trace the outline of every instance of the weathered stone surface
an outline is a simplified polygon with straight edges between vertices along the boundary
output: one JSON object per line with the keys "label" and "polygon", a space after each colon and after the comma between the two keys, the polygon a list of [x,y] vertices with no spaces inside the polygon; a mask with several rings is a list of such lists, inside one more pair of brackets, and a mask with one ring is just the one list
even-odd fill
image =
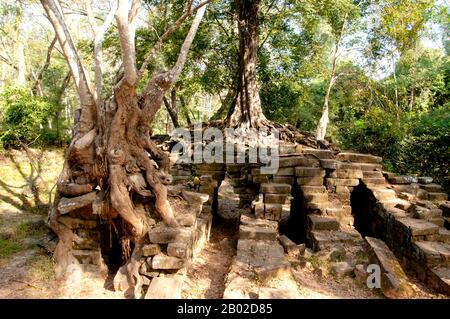
{"label": "weathered stone surface", "polygon": [[433,178],[431,177],[418,177],[418,182],[421,184],[429,184],[433,182]]}
{"label": "weathered stone surface", "polygon": [[72,251],[72,255],[82,264],[91,264],[100,266],[103,262],[103,260],[101,256],[101,252],[98,250],[81,250],[73,249]]}
{"label": "weathered stone surface", "polygon": [[280,176],[293,176],[294,174],[294,167],[288,167],[284,168],[279,168],[276,173],[275,175]]}
{"label": "weathered stone surface", "polygon": [[362,171],[363,173],[363,178],[382,178],[384,180],[383,174],[379,171]]}
{"label": "weathered stone surface", "polygon": [[372,192],[376,199],[382,202],[389,200],[395,199],[396,198],[396,194],[394,190],[385,188],[371,188]]}
{"label": "weathered stone surface", "polygon": [[414,251],[416,257],[424,263],[431,266],[439,266],[437,265],[446,266],[450,266],[450,246],[445,243],[430,241],[422,241],[413,243]]}
{"label": "weathered stone surface", "polygon": [[173,277],[172,278],[168,277],[156,277],[158,278],[153,278],[150,284],[144,299],[181,299],[181,294],[182,286],[183,282],[181,278]]}
{"label": "weathered stone surface", "polygon": [[253,182],[259,184],[264,183],[268,183],[269,181],[269,180],[268,176],[264,175],[255,175],[257,176],[253,176],[252,179]]}
{"label": "weathered stone surface", "polygon": [[265,218],[271,220],[279,220],[281,216],[282,208],[282,204],[274,204],[266,203],[265,206]]}
{"label": "weathered stone surface", "polygon": [[428,195],[428,199],[432,201],[447,201],[448,199],[448,197],[446,193],[430,193],[429,191]]}
{"label": "weathered stone surface", "polygon": [[391,177],[388,179],[390,183],[395,184],[406,184],[417,183],[418,181],[417,177],[415,176],[409,176],[403,175],[405,176],[395,176]]}
{"label": "weathered stone surface", "polygon": [[331,178],[327,178],[327,186],[331,187],[334,186],[355,186],[359,185],[359,180],[357,179],[343,179]]}
{"label": "weathered stone surface", "polygon": [[336,169],[332,174],[331,172],[330,177],[342,179],[356,179],[363,178],[363,174],[361,170],[345,169]]}
{"label": "weathered stone surface", "polygon": [[407,277],[395,256],[394,255],[383,241],[372,237],[364,237],[369,246],[371,262],[379,265],[382,271],[381,285],[381,289],[384,295],[389,298],[410,298],[414,296],[414,291]]}
{"label": "weathered stone surface", "polygon": [[371,184],[376,185],[381,185],[386,184],[386,182],[385,178],[381,177],[379,178],[364,178],[362,179],[363,183],[367,185]]}
{"label": "weathered stone surface", "polygon": [[413,205],[413,209],[412,210],[414,219],[415,218],[427,220],[431,220],[430,219],[442,216],[442,211],[439,209],[428,209],[428,208],[417,205]]}
{"label": "weathered stone surface", "polygon": [[339,166],[339,161],[332,159],[321,159],[320,162],[321,167],[327,169],[337,169]]}
{"label": "weathered stone surface", "polygon": [[422,220],[410,218],[398,218],[397,221],[399,223],[410,230],[412,236],[423,236],[428,235],[437,234],[439,228],[440,227],[432,223]]}
{"label": "weathered stone surface", "polygon": [[443,189],[442,188],[440,185],[436,184],[427,184],[423,185],[420,185],[421,188],[428,192],[432,192],[431,193],[435,192],[439,192]]}
{"label": "weathered stone surface", "polygon": [[272,180],[273,180],[274,183],[286,184],[293,185],[295,181],[295,177],[291,176],[279,176],[275,175]]}
{"label": "weathered stone surface", "polygon": [[285,235],[283,235],[278,238],[280,242],[283,247],[285,252],[288,256],[296,258],[300,257],[303,253],[304,251],[304,247],[300,247],[297,245]]}
{"label": "weathered stone surface", "polygon": [[276,240],[277,236],[277,232],[272,229],[270,229],[262,227],[255,226],[251,227],[252,226],[241,225],[239,229],[239,235],[240,239],[244,239],[265,240],[272,240],[272,241]]}
{"label": "weathered stone surface", "polygon": [[305,194],[320,193],[326,193],[327,191],[325,187],[323,186],[302,186],[300,187],[301,191]]}
{"label": "weathered stone surface", "polygon": [[266,183],[265,183],[263,184],[261,184],[261,191],[262,193],[279,194],[290,194],[291,190],[291,185],[287,184]]}
{"label": "weathered stone surface", "polygon": [[323,216],[312,214],[311,214],[307,216],[311,230],[338,230],[339,228],[339,224],[336,218]]}
{"label": "weathered stone surface", "polygon": [[184,190],[182,190],[182,195],[184,199],[190,203],[204,203],[208,201],[209,197],[209,195],[208,194],[192,192]]}
{"label": "weathered stone surface", "polygon": [[343,261],[341,262],[336,262],[331,264],[330,271],[331,273],[337,275],[335,276],[341,277],[348,276],[352,274],[354,269],[348,262]]}
{"label": "weathered stone surface", "polygon": [[264,218],[264,212],[265,214],[264,207],[264,203],[260,202],[256,203],[255,203],[254,207],[254,211],[256,218]]}
{"label": "weathered stone surface", "polygon": [[264,201],[265,203],[274,204],[283,204],[286,202],[288,195],[284,194],[264,194]]}
{"label": "weathered stone surface", "polygon": [[316,177],[297,177],[297,182],[299,185],[314,186],[322,186],[323,184],[323,177],[319,176],[314,176]]}
{"label": "weathered stone surface", "polygon": [[146,257],[152,256],[156,255],[161,252],[160,246],[157,244],[146,244],[148,245],[144,245],[142,249],[142,255]]}
{"label": "weathered stone surface", "polygon": [[97,227],[97,222],[94,220],[85,220],[77,218],[74,218],[66,216],[62,216],[58,218],[58,221],[66,226],[71,229],[82,228],[88,229],[92,229]]}
{"label": "weathered stone surface", "polygon": [[327,203],[328,201],[328,193],[308,193],[304,194],[304,197],[307,202],[323,203]]}
{"label": "weathered stone surface", "polygon": [[336,157],[337,160],[342,161],[347,161],[361,163],[378,164],[382,162],[382,158],[380,157],[367,154],[363,154],[347,152],[341,152],[343,153],[339,153]]}
{"label": "weathered stone surface", "polygon": [[319,161],[315,159],[307,158],[303,156],[294,156],[292,157],[280,157],[279,160],[279,167],[290,167],[301,166],[314,167],[318,167],[319,165]]}
{"label": "weathered stone surface", "polygon": [[192,226],[194,225],[196,220],[196,216],[193,215],[195,214],[191,214],[187,213],[188,214],[178,214],[176,217],[177,222],[178,220],[179,225],[184,226],[188,226],[186,227]]}
{"label": "weathered stone surface", "polygon": [[310,233],[311,239],[311,243],[315,250],[321,250],[331,245],[335,245],[337,243],[355,243],[361,239],[360,235],[356,231],[354,232],[334,230],[329,231],[325,230],[319,231],[311,231]]}
{"label": "weathered stone surface", "polygon": [[363,264],[357,264],[354,269],[355,278],[358,283],[363,285],[366,284],[367,280],[368,274]]}
{"label": "weathered stone surface", "polygon": [[304,148],[302,151],[305,154],[311,154],[320,159],[334,159],[334,154],[332,151],[323,149]]}
{"label": "weathered stone surface", "polygon": [[167,247],[167,252],[168,256],[175,257],[179,257],[177,258],[183,259],[188,257],[188,248],[189,246],[185,243],[169,243]]}
{"label": "weathered stone surface", "polygon": [[299,177],[324,177],[325,175],[325,170],[321,169],[322,168],[304,167],[295,167],[295,175]]}
{"label": "weathered stone surface", "polygon": [[96,197],[97,192],[93,191],[84,195],[76,197],[68,198],[64,197],[59,200],[58,205],[58,211],[62,214],[66,214],[74,210],[82,208],[87,206],[92,205],[92,204]]}
{"label": "weathered stone surface", "polygon": [[162,223],[160,223],[149,231],[149,236],[150,242],[158,244],[167,244],[171,242],[189,242],[192,238],[192,233],[193,233],[191,228],[183,227],[168,227]]}
{"label": "weathered stone surface", "polygon": [[155,269],[169,270],[170,269],[179,269],[183,267],[185,262],[183,261],[185,260],[175,257],[167,256],[163,254],[157,254],[159,255],[155,255],[152,259],[152,268]]}

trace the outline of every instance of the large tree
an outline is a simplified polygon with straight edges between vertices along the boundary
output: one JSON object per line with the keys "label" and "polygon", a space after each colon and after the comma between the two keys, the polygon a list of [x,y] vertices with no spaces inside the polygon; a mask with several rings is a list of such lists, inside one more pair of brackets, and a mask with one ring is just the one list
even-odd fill
{"label": "large tree", "polygon": [[[75,126],[73,138],[67,151],[63,170],[57,181],[57,194],[50,212],[50,225],[60,238],[60,242],[55,253],[59,269],[63,270],[70,261],[70,254],[66,253],[71,249],[73,235],[70,229],[58,222],[60,202],[64,197],[65,204],[82,200],[97,187],[101,190],[96,196],[94,203],[94,213],[111,218],[120,217],[129,235],[129,242],[136,244],[140,243],[148,227],[148,213],[136,208],[143,206],[135,202],[137,197],[131,194],[136,193],[144,197],[153,197],[156,211],[167,225],[176,227],[177,223],[167,197],[167,186],[171,181],[168,158],[151,140],[151,124],[163,102],[164,95],[178,79],[187,59],[187,55],[205,11],[208,0],[193,7],[193,1],[187,1],[186,12],[160,36],[159,40],[146,56],[139,68],[136,62],[135,34],[137,17],[141,6],[139,0],[133,0],[130,8],[127,0],[114,1],[108,14],[99,26],[89,1],[85,2],[87,15],[92,29],[94,48],[94,81],[91,80],[69,31],[63,10],[57,0],[41,0],[41,3],[54,30],[63,54],[71,71],[79,98],[80,108],[79,119]],[[137,89],[148,66],[155,57],[164,42],[192,13],[196,13],[190,28],[186,36],[175,64],[167,70],[160,71],[148,77],[141,94]],[[102,39],[115,20],[121,48],[121,67],[111,94],[103,94],[102,89]]]}
{"label": "large tree", "polygon": [[235,97],[227,117],[227,124],[230,126],[241,126],[255,127],[264,126],[267,122],[262,110],[258,84],[257,72],[259,41],[259,18],[260,0],[235,0],[235,5],[239,34],[239,59],[237,83],[237,88]]}

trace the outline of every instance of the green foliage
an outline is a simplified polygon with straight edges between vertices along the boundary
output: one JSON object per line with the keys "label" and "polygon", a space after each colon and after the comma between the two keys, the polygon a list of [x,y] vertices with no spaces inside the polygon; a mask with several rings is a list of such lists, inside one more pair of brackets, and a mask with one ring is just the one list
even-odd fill
{"label": "green foliage", "polygon": [[12,87],[7,89],[1,94],[0,103],[0,142],[4,147],[15,146],[19,146],[20,142],[30,143],[36,141],[39,145],[42,142],[53,142],[49,134],[44,127],[47,125],[47,120],[54,106],[45,99],[38,97],[34,97],[27,89],[18,87]]}

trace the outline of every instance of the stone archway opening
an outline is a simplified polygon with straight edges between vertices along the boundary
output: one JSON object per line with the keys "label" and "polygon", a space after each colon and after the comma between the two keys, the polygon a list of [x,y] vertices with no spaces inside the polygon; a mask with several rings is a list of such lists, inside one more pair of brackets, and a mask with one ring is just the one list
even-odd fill
{"label": "stone archway opening", "polygon": [[375,207],[375,201],[373,200],[373,196],[371,192],[364,184],[360,183],[359,185],[355,187],[350,196],[350,201],[352,213],[354,220],[353,227],[360,233],[362,237],[369,236],[373,237],[377,237],[373,230],[374,217],[373,214]]}
{"label": "stone archway opening", "polygon": [[285,235],[297,244],[306,243],[307,223],[307,207],[306,207],[304,195],[300,187],[297,183],[293,183],[291,190],[291,201],[289,215],[287,216],[282,216],[279,227],[279,231],[281,235]]}

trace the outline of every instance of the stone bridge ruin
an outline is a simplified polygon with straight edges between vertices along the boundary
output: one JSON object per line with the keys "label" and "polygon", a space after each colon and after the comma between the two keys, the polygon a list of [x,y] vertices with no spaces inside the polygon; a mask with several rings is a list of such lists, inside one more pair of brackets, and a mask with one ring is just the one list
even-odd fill
{"label": "stone bridge ruin", "polygon": [[[228,179],[238,197],[240,207],[249,209],[240,217],[237,251],[225,282],[224,298],[296,298],[283,290],[264,285],[273,277],[289,273],[292,259],[301,260],[306,247],[315,252],[332,251],[337,245],[349,251],[365,251],[370,255],[370,262],[380,265],[382,274],[381,282],[383,294],[391,298],[413,296],[406,274],[417,278],[429,287],[443,294],[450,295],[450,204],[446,194],[430,177],[399,176],[382,170],[382,158],[371,155],[314,148],[296,143],[281,142],[280,146],[279,170],[274,174],[263,174],[258,163],[228,164],[222,163],[180,164],[174,163],[171,172],[174,181],[168,192],[173,196],[174,211],[183,206],[184,213],[176,215],[180,228],[168,228],[156,216],[141,254],[134,256],[140,278],[128,278],[122,260],[118,260],[114,252],[120,238],[105,237],[105,227],[111,227],[94,214],[97,191],[80,196],[77,205],[65,206],[62,199],[59,209],[63,214],[58,220],[73,231],[72,254],[84,270],[115,268],[114,289],[126,291],[131,297],[162,298],[179,298],[186,270],[209,239],[212,222],[218,208],[218,192],[223,180]],[[259,283],[257,291],[254,284],[256,279]]]}

